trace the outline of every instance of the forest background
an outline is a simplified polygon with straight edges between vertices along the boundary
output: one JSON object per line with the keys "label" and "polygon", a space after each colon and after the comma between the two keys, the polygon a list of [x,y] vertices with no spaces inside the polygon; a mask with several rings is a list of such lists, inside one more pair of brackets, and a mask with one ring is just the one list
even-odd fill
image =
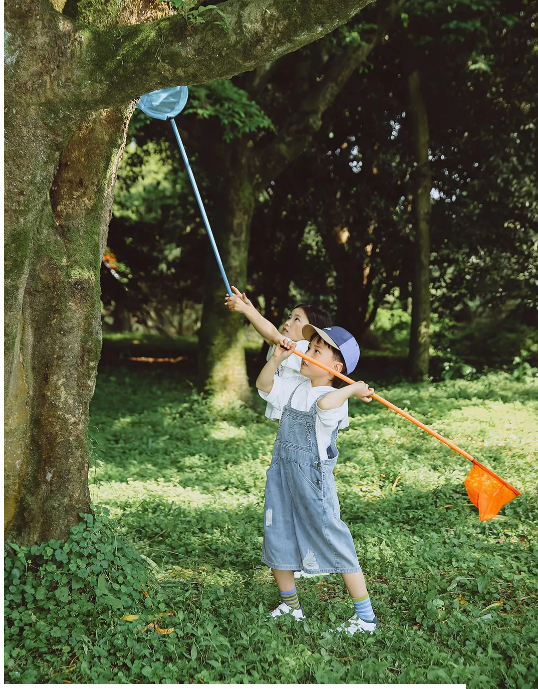
{"label": "forest background", "polygon": [[[366,8],[358,21],[254,73],[191,88],[187,107],[178,120],[219,244],[233,240],[233,262],[246,266],[246,281],[238,287],[252,295],[258,308],[278,327],[295,302],[317,302],[333,314],[336,322],[354,332],[365,349],[400,357],[400,371],[414,377],[468,375],[487,366],[537,364],[537,260],[536,129],[534,121],[536,73],[532,23],[498,3],[484,5],[410,2],[398,15],[384,16],[383,37],[378,34],[380,7]],[[202,336],[199,360],[203,385],[223,385],[211,379],[214,349],[222,351],[222,341],[215,334],[227,328],[227,348],[245,344],[221,308],[223,291],[194,197],[170,127],[135,110],[118,178],[103,279],[104,332],[158,333],[170,336]],[[341,84],[341,70],[360,49],[359,64]],[[419,209],[419,188],[427,180],[427,202]],[[235,376],[231,392],[243,393]],[[261,171],[268,182],[256,186]]]}

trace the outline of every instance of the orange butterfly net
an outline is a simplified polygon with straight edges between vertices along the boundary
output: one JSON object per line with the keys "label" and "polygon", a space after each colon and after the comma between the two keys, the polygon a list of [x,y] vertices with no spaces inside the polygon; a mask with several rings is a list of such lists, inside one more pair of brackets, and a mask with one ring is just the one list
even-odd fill
{"label": "orange butterfly net", "polygon": [[[370,396],[424,430],[473,463],[474,464],[464,482],[467,492],[472,503],[478,508],[480,521],[492,520],[498,513],[501,508],[517,496],[521,495],[520,491],[516,489],[455,444],[382,397],[374,393]],[[296,355],[351,384],[355,382],[350,378],[331,369],[299,351],[295,350]]]}

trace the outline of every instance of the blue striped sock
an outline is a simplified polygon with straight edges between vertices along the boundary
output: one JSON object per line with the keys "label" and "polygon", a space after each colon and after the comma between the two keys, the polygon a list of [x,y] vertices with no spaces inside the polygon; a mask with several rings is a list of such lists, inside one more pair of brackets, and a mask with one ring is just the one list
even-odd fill
{"label": "blue striped sock", "polygon": [[295,610],[299,610],[301,606],[300,605],[296,589],[295,587],[294,589],[286,592],[280,591],[280,594],[283,602],[287,604],[291,608]]}
{"label": "blue striped sock", "polygon": [[365,596],[356,598],[352,598],[355,610],[355,614],[361,618],[366,621],[370,621],[374,619],[375,615],[371,603],[370,598],[368,594]]}

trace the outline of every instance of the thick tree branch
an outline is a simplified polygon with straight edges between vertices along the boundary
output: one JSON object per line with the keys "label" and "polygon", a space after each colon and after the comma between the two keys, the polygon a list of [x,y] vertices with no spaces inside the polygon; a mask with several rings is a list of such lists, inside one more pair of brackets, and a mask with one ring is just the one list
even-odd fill
{"label": "thick tree branch", "polygon": [[320,128],[323,114],[332,104],[355,70],[360,66],[383,37],[396,15],[402,10],[405,0],[387,1],[381,8],[377,21],[377,29],[369,42],[360,45],[354,49],[343,53],[334,58],[327,72],[318,86],[303,103],[297,113],[290,118],[259,158],[259,164],[256,180],[256,188],[263,188],[304,151],[313,136]]}
{"label": "thick tree branch", "polygon": [[88,109],[105,108],[128,101],[148,91],[180,84],[190,85],[230,77],[276,59],[322,37],[347,21],[373,0],[229,0],[218,5],[218,9],[227,15],[228,32],[216,24],[223,19],[214,9],[204,13],[205,23],[188,27],[182,17],[178,15],[143,24],[104,29],[78,25],[74,42],[73,57],[83,77],[72,92],[79,106]]}

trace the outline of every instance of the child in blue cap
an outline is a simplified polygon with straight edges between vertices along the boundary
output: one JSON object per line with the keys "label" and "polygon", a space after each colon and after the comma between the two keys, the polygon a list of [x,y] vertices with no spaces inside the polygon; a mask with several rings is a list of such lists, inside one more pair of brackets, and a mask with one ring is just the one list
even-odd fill
{"label": "child in blue cap", "polygon": [[[373,389],[361,381],[339,389],[340,379],[320,368],[303,360],[300,375],[283,378],[274,374],[283,361],[294,353],[296,344],[287,341],[280,344],[255,381],[261,397],[282,412],[271,464],[268,470],[265,492],[265,516],[262,561],[272,569],[283,602],[270,614],[275,618],[287,613],[297,620],[305,618],[294,584],[294,570],[302,570],[310,574],[327,573],[341,573],[354,604],[356,614],[337,629],[348,633],[373,632],[379,625],[374,613],[349,529],[341,519],[333,472],[338,456],[336,440],[340,424],[347,416],[348,399],[353,396],[369,403]],[[359,345],[349,332],[337,326],[321,328],[306,324],[303,329],[303,337],[309,341],[308,356],[338,372],[348,375],[356,368],[360,354]]]}

